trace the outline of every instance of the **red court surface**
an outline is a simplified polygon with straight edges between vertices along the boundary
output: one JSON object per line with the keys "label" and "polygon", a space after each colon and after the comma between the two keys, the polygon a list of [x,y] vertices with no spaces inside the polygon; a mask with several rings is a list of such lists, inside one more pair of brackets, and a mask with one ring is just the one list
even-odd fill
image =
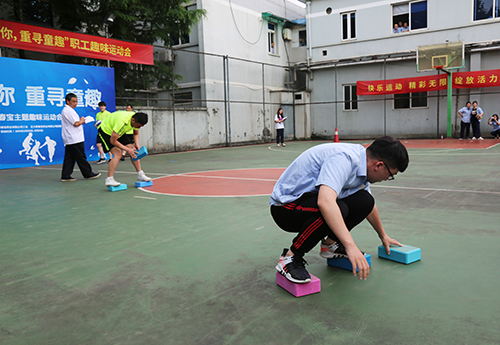
{"label": "red court surface", "polygon": [[218,197],[252,196],[263,195],[270,195],[276,182],[284,170],[283,168],[266,168],[262,169],[247,169],[225,170],[198,172],[168,176],[155,179],[153,186],[143,188],[143,190],[153,193],[183,196]]}

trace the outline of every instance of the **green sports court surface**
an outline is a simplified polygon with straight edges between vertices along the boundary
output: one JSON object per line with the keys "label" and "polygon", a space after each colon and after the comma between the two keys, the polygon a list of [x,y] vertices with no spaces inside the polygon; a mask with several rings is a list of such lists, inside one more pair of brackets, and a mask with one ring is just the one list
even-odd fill
{"label": "green sports court surface", "polygon": [[[321,279],[321,293],[295,298],[276,284],[274,268],[283,248],[288,247],[293,236],[278,229],[269,214],[269,194],[280,172],[303,151],[322,142],[289,142],[286,148],[268,144],[146,156],[141,162],[147,175],[154,178],[154,187],[162,190],[138,189],[134,187],[136,175],[130,162],[120,162],[115,178],[129,186],[126,191],[108,192],[104,186],[104,176],[92,181],[83,180],[77,167],[73,175],[78,181],[71,183],[60,183],[60,165],[0,171],[0,344],[97,344],[499,344],[500,277],[498,270],[500,255],[500,141],[486,140],[480,144],[447,140],[429,145],[422,141],[405,141],[410,153],[410,167],[395,180],[371,185],[387,233],[402,243],[421,248],[422,260],[408,266],[376,257],[379,239],[366,221],[352,231],[358,247],[372,256],[372,271],[366,282],[354,278],[351,272],[327,266],[317,247],[306,256],[308,271]],[[106,174],[106,165],[93,165],[94,169]]]}

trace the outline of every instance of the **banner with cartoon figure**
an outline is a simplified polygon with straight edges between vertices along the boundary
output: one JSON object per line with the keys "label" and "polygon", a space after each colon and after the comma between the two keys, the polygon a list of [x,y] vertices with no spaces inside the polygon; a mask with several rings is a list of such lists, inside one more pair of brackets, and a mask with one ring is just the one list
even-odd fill
{"label": "banner with cartoon figure", "polygon": [[17,168],[53,164],[62,164],[64,153],[64,145],[61,134],[61,112],[65,104],[65,94],[74,93],[78,99],[78,104],[74,111],[87,119],[84,125],[85,141],[85,149],[89,161],[98,160],[98,151],[96,147],[97,130],[94,125],[96,115],[99,111],[98,103],[102,101],[106,102],[108,111],[113,112],[115,108],[114,70],[110,68],[26,60],[0,57],[0,169]]}

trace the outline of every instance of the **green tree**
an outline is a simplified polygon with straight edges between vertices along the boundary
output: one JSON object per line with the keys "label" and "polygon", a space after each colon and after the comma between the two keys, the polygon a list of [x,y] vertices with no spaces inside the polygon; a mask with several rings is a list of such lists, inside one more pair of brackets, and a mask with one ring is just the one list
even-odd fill
{"label": "green tree", "polygon": [[[103,35],[104,30],[103,21],[108,13],[113,13],[115,17],[113,24],[108,27],[109,37],[115,39],[147,44],[163,45],[169,47],[173,44],[172,38],[190,34],[191,29],[205,14],[204,10],[190,10],[186,7],[189,3],[184,0],[50,0],[46,1],[38,0],[3,0],[4,19],[30,24],[47,26],[80,33],[85,28],[85,33],[96,35]],[[157,61],[152,66],[131,64],[112,61],[111,65],[115,68],[115,86],[117,96],[124,96],[126,89],[147,89],[155,83],[159,88],[171,89],[173,80],[183,79],[178,74],[173,77],[171,69],[168,63]],[[69,56],[57,56],[57,61],[61,62],[105,66],[107,61]]]}

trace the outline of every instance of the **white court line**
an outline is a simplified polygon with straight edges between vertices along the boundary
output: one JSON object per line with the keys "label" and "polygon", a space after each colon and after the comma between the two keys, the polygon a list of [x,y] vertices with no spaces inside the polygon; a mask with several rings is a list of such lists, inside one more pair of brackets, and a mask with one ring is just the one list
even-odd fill
{"label": "white court line", "polygon": [[451,192],[468,193],[487,194],[496,195],[500,195],[500,192],[488,191],[465,190],[445,189],[428,188],[420,187],[414,187],[392,186],[379,186],[371,184],[370,187],[371,188],[373,187],[378,188],[400,189],[413,190],[429,191],[434,192]]}
{"label": "white court line", "polygon": [[305,152],[303,151],[295,151],[287,149],[278,149],[275,147],[269,146],[268,149],[272,151],[281,152],[299,153]]}
{"label": "white court line", "polygon": [[479,153],[469,152],[461,151],[463,152],[450,154],[446,153],[410,153],[410,157],[413,156],[445,156],[452,157],[471,156],[469,155],[478,156],[485,156],[500,155],[500,152],[496,152],[492,153],[493,152]]}
{"label": "white court line", "polygon": [[[488,191],[465,190],[447,189],[442,189],[419,187],[390,186],[388,186],[371,184],[370,187],[375,188],[401,189],[406,190],[416,190],[433,192],[425,196],[427,197],[436,192],[470,193],[494,195],[500,195],[500,192]],[[244,178],[197,175],[175,174],[148,173],[148,175],[158,175],[162,177],[175,176],[198,177],[222,179],[250,180],[270,182],[275,182],[278,180],[270,179]],[[271,194],[233,195],[214,195],[210,196],[204,195],[193,195],[175,194],[154,192],[140,188],[139,189],[149,193],[163,195],[181,196],[188,197],[242,197],[263,196],[267,196]],[[61,170],[54,168],[36,167],[36,169],[55,170]],[[126,174],[136,174],[136,172],[119,172]],[[229,169],[232,170],[249,170],[243,168],[241,169]],[[266,168],[269,169],[284,169],[282,168]],[[258,167],[253,169],[259,169]]]}
{"label": "white court line", "polygon": [[[140,196],[134,196],[134,198],[148,199],[151,200],[157,200],[157,198],[146,197]],[[140,189],[142,189],[141,187]]]}

